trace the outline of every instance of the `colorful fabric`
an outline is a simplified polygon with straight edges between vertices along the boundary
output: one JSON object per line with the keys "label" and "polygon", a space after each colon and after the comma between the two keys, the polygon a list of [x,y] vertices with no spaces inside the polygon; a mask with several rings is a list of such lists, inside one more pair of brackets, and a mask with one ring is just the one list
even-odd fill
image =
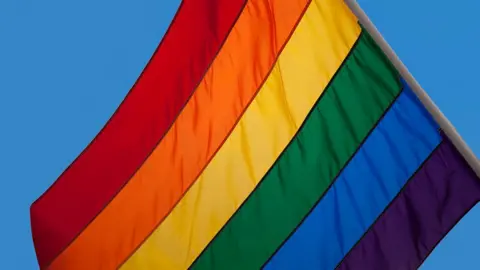
{"label": "colorful fabric", "polygon": [[40,266],[44,267],[50,264],[102,210],[123,187],[135,173],[165,134],[205,74],[242,11],[247,0],[191,0],[182,2],[167,32],[144,70],[117,110],[93,141],[42,196],[34,202],[31,208],[31,219],[33,238]]}
{"label": "colorful fabric", "polygon": [[191,0],[183,2],[169,30],[140,78],[100,134],[49,190],[32,205],[32,232],[41,269],[408,269],[416,269],[451,228],[480,199],[480,181],[373,39],[342,0]]}

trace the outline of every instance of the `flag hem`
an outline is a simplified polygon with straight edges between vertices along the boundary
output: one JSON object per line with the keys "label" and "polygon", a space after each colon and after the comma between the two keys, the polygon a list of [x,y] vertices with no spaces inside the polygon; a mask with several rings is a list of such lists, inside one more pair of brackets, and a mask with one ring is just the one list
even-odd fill
{"label": "flag hem", "polygon": [[480,176],[480,161],[473,152],[460,135],[455,128],[416,80],[399,58],[377,29],[357,2],[356,0],[344,0],[346,4],[354,14],[365,29],[371,36],[380,48],[389,59],[400,74],[423,105],[437,122],[446,135],[457,149],[479,178]]}

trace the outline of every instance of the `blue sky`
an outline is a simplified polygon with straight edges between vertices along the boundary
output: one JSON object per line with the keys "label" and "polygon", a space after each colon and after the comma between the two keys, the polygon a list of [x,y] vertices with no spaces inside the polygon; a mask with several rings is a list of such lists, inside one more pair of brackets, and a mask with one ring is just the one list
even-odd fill
{"label": "blue sky", "polygon": [[[0,0],[0,183],[0,212],[3,218],[0,224],[0,260],[3,269],[38,269],[30,235],[29,206],[79,154],[106,122],[136,79],[163,35],[179,4],[179,0],[102,0],[65,1],[61,0]],[[357,0],[411,72],[457,129],[476,154],[480,156],[480,125],[475,125],[480,114],[480,108],[477,104],[480,94],[477,83],[480,40],[478,17],[480,13],[480,0],[443,1],[439,0]],[[477,207],[449,234],[424,264],[423,269],[468,269],[477,263],[476,252],[480,238],[480,207]]]}

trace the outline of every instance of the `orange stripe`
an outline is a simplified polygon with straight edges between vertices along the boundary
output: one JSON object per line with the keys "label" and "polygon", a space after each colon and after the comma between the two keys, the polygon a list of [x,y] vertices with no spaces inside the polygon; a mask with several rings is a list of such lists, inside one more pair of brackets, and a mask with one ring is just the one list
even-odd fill
{"label": "orange stripe", "polygon": [[142,242],[168,214],[195,180],[229,134],[244,111],[253,98],[272,67],[281,49],[294,29],[308,3],[308,0],[252,0],[248,3],[222,49],[189,102],[163,140],[128,184],[104,210],[53,263],[50,269],[113,269],[119,266]]}

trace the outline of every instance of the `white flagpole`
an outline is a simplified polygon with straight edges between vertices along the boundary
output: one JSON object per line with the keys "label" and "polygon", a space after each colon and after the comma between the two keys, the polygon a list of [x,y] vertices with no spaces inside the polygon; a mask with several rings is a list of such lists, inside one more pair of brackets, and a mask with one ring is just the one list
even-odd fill
{"label": "white flagpole", "polygon": [[413,77],[375,27],[368,17],[355,0],[345,0],[345,2],[356,16],[364,28],[365,28],[392,63],[397,69],[401,75],[411,88],[416,95],[440,126],[445,133],[475,172],[480,178],[480,162],[458,133],[454,127],[433,102],[427,94]]}

